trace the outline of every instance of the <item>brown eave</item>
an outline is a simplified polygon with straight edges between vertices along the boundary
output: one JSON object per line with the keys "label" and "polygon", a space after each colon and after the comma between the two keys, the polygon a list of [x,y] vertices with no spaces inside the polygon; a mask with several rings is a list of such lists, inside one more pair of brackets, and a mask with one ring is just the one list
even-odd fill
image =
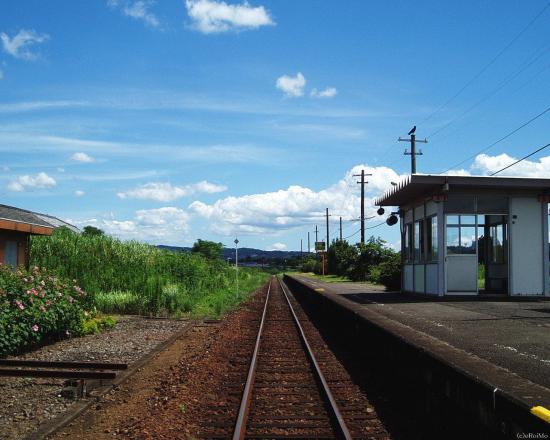
{"label": "brown eave", "polygon": [[54,227],[48,227],[40,225],[30,224],[32,223],[17,222],[12,220],[4,219],[0,219],[0,230],[5,230],[21,232],[36,235],[53,235]]}
{"label": "brown eave", "polygon": [[426,197],[443,192],[445,184],[448,184],[448,188],[451,192],[455,188],[497,189],[530,190],[537,190],[542,192],[550,191],[550,178],[542,178],[509,177],[465,176],[426,175],[413,175],[405,178],[397,185],[375,200],[375,204],[379,206],[402,206],[424,197]]}

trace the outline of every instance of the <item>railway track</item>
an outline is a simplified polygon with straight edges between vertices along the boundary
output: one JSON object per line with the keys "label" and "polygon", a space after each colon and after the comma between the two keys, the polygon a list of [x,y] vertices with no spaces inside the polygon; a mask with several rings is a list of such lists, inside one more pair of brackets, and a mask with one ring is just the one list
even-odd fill
{"label": "railway track", "polygon": [[242,354],[248,352],[247,358],[234,359],[236,368],[230,375],[231,380],[224,384],[227,390],[225,402],[219,402],[225,411],[220,412],[219,407],[204,415],[204,422],[199,438],[268,439],[289,438],[330,439],[372,438],[372,439],[390,438],[365,397],[347,374],[345,369],[330,351],[285,286],[278,278],[273,277],[260,312],[261,319],[252,323],[258,332],[255,338],[247,337],[248,343],[254,349],[238,350]]}

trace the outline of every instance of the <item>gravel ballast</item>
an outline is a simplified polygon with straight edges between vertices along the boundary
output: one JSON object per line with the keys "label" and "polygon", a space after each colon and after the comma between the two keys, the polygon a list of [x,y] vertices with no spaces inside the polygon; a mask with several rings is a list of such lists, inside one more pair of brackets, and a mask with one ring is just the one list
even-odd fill
{"label": "gravel ballast", "polygon": [[[67,339],[19,356],[11,357],[11,359],[26,359],[56,361],[84,361],[128,363],[130,368],[138,360],[152,351],[155,347],[169,339],[173,334],[182,330],[187,326],[192,325],[190,321],[181,320],[155,319],[133,316],[119,316],[117,326],[101,333],[80,338]],[[64,380],[35,378],[18,378],[0,377],[0,440],[22,439],[33,432],[43,423],[70,409],[77,401],[60,396]]]}

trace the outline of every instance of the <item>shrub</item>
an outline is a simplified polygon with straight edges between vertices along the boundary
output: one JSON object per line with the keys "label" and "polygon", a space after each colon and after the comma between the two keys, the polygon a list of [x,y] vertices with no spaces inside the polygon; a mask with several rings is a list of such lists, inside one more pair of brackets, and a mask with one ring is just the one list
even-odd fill
{"label": "shrub", "polygon": [[29,271],[21,268],[14,272],[10,267],[0,264],[0,356],[14,353],[27,347],[50,339],[82,334],[82,322],[84,317],[90,314],[84,310],[87,302],[86,293],[76,283],[54,276],[47,272],[45,268],[40,269],[36,267]]}
{"label": "shrub", "polygon": [[391,290],[400,290],[401,286],[401,254],[396,252],[386,258],[379,266],[380,273],[379,278],[379,282]]}
{"label": "shrub", "polygon": [[82,334],[87,335],[95,334],[95,333],[112,328],[116,325],[117,322],[115,318],[111,316],[99,316],[86,320],[82,324]]}

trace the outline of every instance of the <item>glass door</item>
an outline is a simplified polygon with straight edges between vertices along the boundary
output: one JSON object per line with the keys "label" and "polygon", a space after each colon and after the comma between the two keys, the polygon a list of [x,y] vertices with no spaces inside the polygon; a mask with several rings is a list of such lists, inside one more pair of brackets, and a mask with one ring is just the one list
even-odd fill
{"label": "glass door", "polygon": [[477,220],[476,215],[466,214],[459,214],[455,215],[446,215],[446,253],[445,257],[446,277],[446,292],[458,294],[477,294],[478,290],[478,267],[477,244]]}
{"label": "glass door", "polygon": [[478,253],[479,273],[480,277],[479,284],[479,289],[480,293],[508,293],[508,215],[478,215]]}

